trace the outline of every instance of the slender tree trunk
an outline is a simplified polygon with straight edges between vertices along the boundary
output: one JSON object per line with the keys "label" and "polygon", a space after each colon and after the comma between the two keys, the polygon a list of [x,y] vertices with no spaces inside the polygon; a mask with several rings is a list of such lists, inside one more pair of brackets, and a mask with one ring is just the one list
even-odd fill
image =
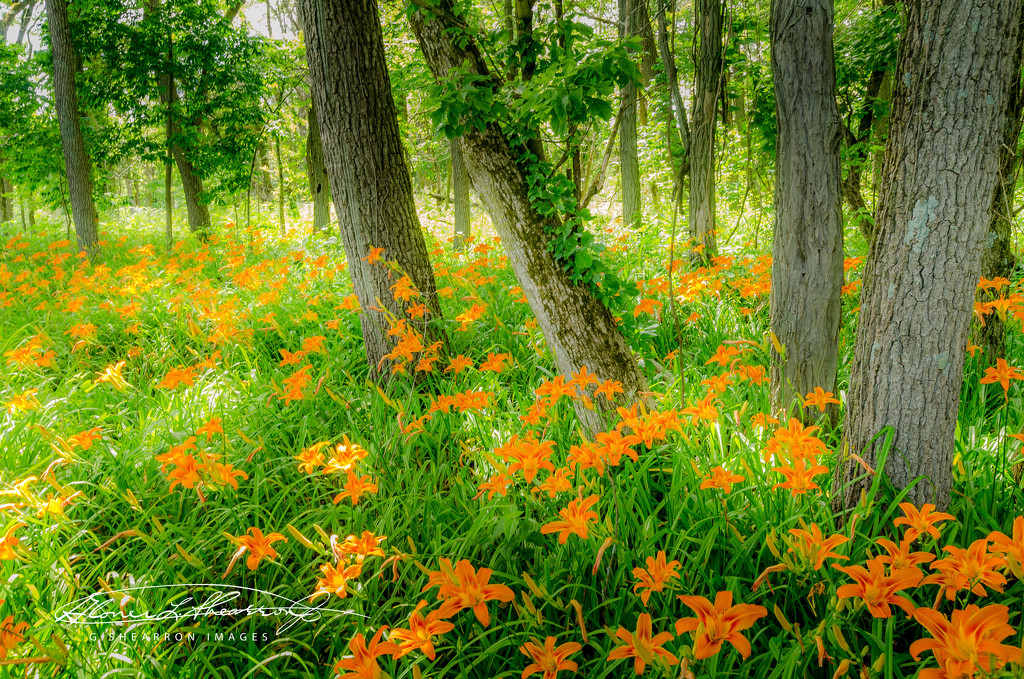
{"label": "slender tree trunk", "polygon": [[[558,228],[557,217],[540,215],[530,201],[525,173],[498,125],[492,122],[482,130],[470,128],[460,139],[466,164],[474,187],[500,236],[511,266],[533,310],[560,372],[567,376],[585,364],[594,375],[622,382],[628,400],[647,390],[647,383],[608,309],[584,286],[573,283],[547,250],[548,232]],[[418,11],[410,15],[412,26],[429,68],[436,79],[444,78],[451,69],[466,63],[471,73],[490,75],[474,42],[456,45],[441,16],[428,18]],[[577,413],[588,432],[602,431],[605,425],[597,413],[579,406]],[[443,12],[451,12],[451,0],[441,0],[440,7]]]}
{"label": "slender tree trunk", "polygon": [[[1021,67],[1024,54],[1024,24],[1018,30],[1018,41],[1014,56],[1013,70],[1015,77],[1009,82],[1004,119],[1004,136],[1000,147],[999,166],[999,179],[996,184],[989,223],[989,231],[981,261],[981,276],[990,279],[1000,277],[1009,279],[1016,264],[1011,241],[1015,191],[1019,163],[1017,151],[1021,130],[1024,102]],[[984,363],[992,365],[999,358],[1006,358],[1006,324],[995,312],[985,316],[985,324],[977,330],[974,343],[981,347]]]}
{"label": "slender tree trunk", "polygon": [[70,199],[79,251],[93,253],[98,246],[98,216],[93,197],[92,165],[83,141],[75,78],[77,67],[77,57],[70,33],[67,0],[46,0],[46,6],[54,67],[53,83]]}
{"label": "slender tree trunk", "polygon": [[[619,133],[619,154],[622,200],[622,220],[624,225],[633,228],[639,228],[642,221],[642,212],[637,143],[637,89],[635,84],[631,82],[622,87],[622,117]],[[618,0],[619,37],[623,40],[628,39],[635,35],[635,0]]]}
{"label": "slender tree trunk", "polygon": [[[374,374],[397,339],[388,335],[387,315],[400,319],[405,317],[404,305],[393,297],[394,273],[380,263],[367,262],[375,248],[383,248],[382,259],[395,262],[410,279],[423,297],[412,302],[425,303],[435,319],[441,316],[433,271],[415,207],[409,172],[405,161],[385,58],[383,40],[376,0],[300,0],[299,9],[306,41],[311,87],[320,125],[325,163],[338,216],[350,274],[362,309],[360,318],[370,371]],[[432,323],[423,344],[443,337]]]}
{"label": "slender tree trunk", "polygon": [[679,87],[676,63],[669,42],[666,16],[668,9],[666,0],[658,0],[658,45],[665,71],[673,117],[684,153],[677,180],[677,187],[681,185],[681,178],[689,172],[690,129],[685,106]]}
{"label": "slender tree trunk", "polygon": [[451,153],[451,167],[453,182],[454,234],[453,250],[458,251],[464,249],[466,240],[470,237],[471,230],[470,181],[463,157],[461,146],[456,138],[449,141]]}
{"label": "slender tree trunk", "polygon": [[771,374],[773,409],[784,412],[795,400],[804,420],[813,421],[816,409],[802,410],[802,396],[818,387],[835,392],[843,278],[843,234],[840,149],[841,132],[836,101],[836,82],[833,45],[834,0],[772,0],[770,18],[771,58],[778,128],[775,191],[775,223],[772,256],[771,329],[784,347],[784,357],[774,352]]}
{"label": "slender tree trunk", "polygon": [[281,149],[280,136],[276,133],[274,134],[275,148],[275,153],[277,166],[278,184],[278,216],[279,226],[283,234],[285,230],[285,216],[284,212],[285,198],[285,188]]}
{"label": "slender tree trunk", "polygon": [[0,222],[14,221],[14,201],[13,186],[9,179],[5,176],[0,176]]}
{"label": "slender tree trunk", "polygon": [[[892,446],[885,463],[885,471],[895,487],[904,488],[924,476],[908,493],[907,500],[917,505],[927,502],[946,507],[951,492],[955,429],[973,301],[999,173],[1000,148],[1005,138],[1005,115],[1021,8],[1020,0],[917,0],[907,3],[907,14],[894,90],[892,117],[872,247],[867,260],[850,386],[845,435],[847,449],[875,466],[879,444],[868,443],[886,427],[892,427]],[[858,464],[843,460],[834,479],[843,493],[836,493],[836,502],[850,507],[858,503],[863,482],[849,482],[860,473]]]}
{"label": "slender tree trunk", "polygon": [[324,162],[323,149],[321,139],[320,126],[317,118],[315,104],[311,103],[308,112],[308,125],[306,149],[306,161],[307,173],[313,204],[313,227],[315,232],[321,232],[325,231],[330,220],[330,199],[329,182]]}
{"label": "slender tree trunk", "polygon": [[691,140],[689,221],[690,235],[700,249],[700,257],[706,260],[717,255],[715,203],[715,138],[717,118],[717,106],[723,66],[722,55],[722,0],[695,0],[697,29],[699,40],[695,56],[695,100],[692,114],[693,124]]}

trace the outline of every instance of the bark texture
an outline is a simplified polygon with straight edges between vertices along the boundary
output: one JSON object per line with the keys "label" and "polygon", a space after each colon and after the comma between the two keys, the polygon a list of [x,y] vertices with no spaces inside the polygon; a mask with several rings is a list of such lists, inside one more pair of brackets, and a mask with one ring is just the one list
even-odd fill
{"label": "bark texture", "polygon": [[319,123],[317,117],[315,104],[311,104],[308,111],[308,124],[306,148],[306,165],[310,191],[313,203],[313,227],[316,232],[326,231],[330,218],[329,204],[330,198],[329,182],[324,161],[324,156]]}
{"label": "bark texture", "polygon": [[98,216],[93,197],[92,164],[84,145],[75,79],[78,58],[71,38],[66,0],[46,0],[46,6],[54,68],[53,84],[72,213],[79,251],[93,252],[98,246]]}
{"label": "bark texture", "polygon": [[471,215],[470,200],[470,181],[463,157],[461,146],[456,138],[449,141],[450,147],[453,190],[454,224],[454,235],[453,248],[457,251],[461,251],[465,246],[465,242],[470,236]]}
{"label": "bark texture", "polygon": [[[773,409],[786,411],[796,397],[802,414],[802,396],[818,387],[835,392],[843,278],[843,236],[840,146],[840,126],[837,106],[833,42],[834,0],[773,0],[770,15],[771,60],[778,126],[775,191],[775,223],[772,254],[771,329],[785,348],[785,358],[774,353],[771,374]],[[812,407],[803,419],[811,421],[817,408]]]}
{"label": "bark texture", "polygon": [[[1000,277],[1009,279],[1017,262],[1012,250],[1012,219],[1014,208],[1014,190],[1016,185],[1019,162],[1017,151],[1021,131],[1023,103],[1021,66],[1024,53],[1024,23],[1018,30],[1017,46],[1014,55],[1013,71],[1015,75],[1009,82],[1004,120],[1004,138],[1000,147],[999,175],[994,194],[987,238],[981,261],[981,276],[990,279]],[[993,365],[998,358],[1005,358],[1006,323],[994,312],[985,316],[985,324],[978,329],[973,343],[981,347],[983,360],[986,364]],[[983,294],[983,298],[991,298],[991,294]]]}
{"label": "bark texture", "polygon": [[[851,381],[845,434],[847,449],[874,466],[879,446],[868,443],[886,427],[892,427],[893,439],[884,470],[895,486],[902,488],[923,477],[907,494],[907,501],[947,506],[951,490],[954,435],[973,302],[999,169],[999,151],[1004,138],[1006,102],[1021,11],[1020,0],[917,0],[907,3],[907,16],[894,88],[893,110],[872,247],[867,261]],[[858,502],[862,483],[844,483],[858,474],[857,465],[842,459],[835,480],[846,491],[834,498],[850,507]]]}
{"label": "bark texture", "polygon": [[[597,376],[622,382],[628,399],[647,389],[646,381],[608,309],[584,286],[573,284],[547,250],[547,229],[556,227],[555,218],[541,216],[530,202],[525,174],[498,125],[492,121],[482,131],[470,126],[460,139],[466,164],[474,187],[500,236],[511,266],[533,310],[560,372],[567,377],[584,365]],[[472,41],[465,47],[455,45],[442,15],[427,19],[420,11],[411,14],[411,23],[427,63],[435,78],[440,79],[465,62],[471,72],[486,76],[489,72]],[[577,413],[585,428],[592,433],[603,430],[604,423],[597,412],[578,406]],[[441,0],[441,12],[450,12],[451,0]]]}
{"label": "bark texture", "polygon": [[[404,156],[386,63],[377,0],[300,0],[299,9],[306,42],[312,94],[318,115],[325,161],[353,285],[363,311],[360,317],[368,363],[373,373],[397,340],[387,334],[389,326],[381,310],[399,319],[405,316],[403,304],[393,298],[394,273],[366,260],[374,248],[384,248],[383,258],[394,262],[412,280],[435,319],[441,317],[435,279],[414,202],[409,172]],[[434,337],[427,335],[425,345]]]}
{"label": "bark texture", "polygon": [[677,185],[681,187],[681,177],[687,174],[689,169],[690,129],[685,106],[678,82],[678,74],[675,59],[669,43],[666,15],[668,9],[666,0],[658,0],[658,45],[665,72],[673,118],[684,152],[683,159],[677,180]]}
{"label": "bark texture", "polygon": [[[632,228],[639,228],[642,219],[640,189],[640,182],[637,143],[637,89],[635,84],[630,82],[621,89],[622,115],[619,133],[619,153],[623,224]],[[619,39],[629,39],[637,34],[635,0],[618,0]]]}
{"label": "bark texture", "polygon": [[722,50],[722,0],[695,0],[698,43],[694,59],[696,71],[695,77],[692,136],[691,134],[689,222],[690,235],[698,247],[704,246],[700,256],[706,259],[717,255],[715,205],[715,145],[717,104],[723,69]]}

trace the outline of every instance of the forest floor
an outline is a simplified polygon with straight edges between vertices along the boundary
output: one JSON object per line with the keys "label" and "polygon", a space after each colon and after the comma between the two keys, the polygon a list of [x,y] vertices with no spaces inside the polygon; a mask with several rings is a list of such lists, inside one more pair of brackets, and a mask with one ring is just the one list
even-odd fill
{"label": "forest floor", "polygon": [[[984,356],[968,356],[958,429],[954,499],[948,517],[920,513],[872,469],[870,492],[843,526],[830,509],[830,470],[839,441],[845,393],[809,395],[811,401],[839,400],[839,420],[806,427],[769,416],[768,256],[754,252],[719,257],[711,268],[691,268],[680,253],[670,281],[665,228],[637,234],[606,227],[607,256],[642,293],[617,307],[624,332],[648,376],[655,410],[624,401],[603,375],[555,376],[543,338],[497,242],[486,232],[458,254],[442,238],[445,216],[424,209],[452,354],[401,366],[375,383],[368,381],[357,304],[338,245],[296,226],[285,234],[220,225],[208,245],[183,238],[168,255],[156,220],[141,216],[106,226],[101,258],[90,264],[45,232],[12,235],[0,251],[0,565],[0,667],[45,676],[245,677],[376,677],[457,677],[582,676],[906,676],[969,651],[994,667],[1019,656],[1024,642],[1024,502],[1020,474],[1021,386],[981,383]],[[588,383],[618,407],[595,442],[581,437],[573,408]],[[846,384],[856,322],[861,256],[846,260],[840,382]],[[1010,362],[1020,355],[1020,324],[1013,322]]]}

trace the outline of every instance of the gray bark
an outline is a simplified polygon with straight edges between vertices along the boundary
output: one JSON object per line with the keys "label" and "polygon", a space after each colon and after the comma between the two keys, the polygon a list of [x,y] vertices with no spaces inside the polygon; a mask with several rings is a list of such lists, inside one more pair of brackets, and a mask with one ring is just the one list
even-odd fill
{"label": "gray bark", "polygon": [[[374,247],[384,248],[384,258],[395,262],[412,281],[422,296],[411,303],[426,303],[434,319],[441,316],[436,290],[436,282],[416,210],[408,168],[404,156],[386,62],[376,0],[301,0],[299,10],[306,41],[311,87],[318,114],[326,166],[354,288],[363,310],[360,316],[366,353],[373,375],[397,339],[387,336],[388,324],[381,308],[398,319],[406,316],[402,303],[393,298],[394,273],[382,266],[364,261]],[[424,344],[441,337],[434,324],[429,325]]]}
{"label": "gray bark", "polygon": [[453,248],[456,252],[464,249],[466,240],[470,237],[471,229],[470,184],[469,177],[462,154],[461,146],[456,139],[450,140],[453,193],[454,221],[454,235]]}
{"label": "gray bark", "polygon": [[669,44],[666,14],[668,9],[666,0],[659,0],[658,7],[658,45],[666,76],[672,113],[681,144],[684,150],[684,155],[676,185],[681,187],[681,177],[686,175],[689,170],[690,130],[685,106],[678,82],[678,75],[675,59]]}
{"label": "gray bark", "polygon": [[703,246],[701,257],[705,259],[717,256],[715,202],[715,145],[717,104],[723,69],[722,50],[722,0],[695,0],[696,28],[699,38],[694,61],[696,66],[692,132],[691,136],[689,222],[690,235],[698,246]]}
{"label": "gray bark", "polygon": [[[845,435],[847,448],[874,466],[879,446],[868,442],[886,427],[892,427],[893,439],[884,470],[896,488],[904,488],[923,476],[906,497],[917,506],[928,501],[945,508],[951,493],[954,436],[973,301],[998,177],[1000,148],[1004,138],[1006,102],[1021,11],[1020,0],[916,0],[909,3],[894,88],[893,106],[874,236],[866,266],[849,395]],[[859,466],[844,460],[834,478],[845,493],[836,493],[835,502],[851,507],[859,501],[862,483],[845,483],[858,474]]]}
{"label": "gray bark", "polygon": [[[584,365],[597,376],[622,382],[628,400],[647,390],[647,383],[609,311],[586,287],[573,283],[547,250],[548,230],[558,227],[556,218],[541,216],[530,202],[525,174],[498,125],[492,122],[483,129],[469,128],[460,139],[466,164],[475,190],[480,197],[503,244],[511,266],[528,300],[555,360],[559,372],[567,376]],[[466,63],[470,72],[488,76],[488,71],[473,41],[464,47],[454,44],[441,15],[428,19],[419,11],[411,15],[412,26],[429,68],[436,79],[444,78],[451,69]],[[587,431],[593,433],[604,429],[603,419],[595,412],[578,405],[576,412]],[[451,0],[441,0],[440,12],[450,12]],[[602,408],[602,398],[594,404]]]}
{"label": "gray bark", "polygon": [[798,410],[806,421],[813,421],[817,408],[802,411],[802,396],[818,387],[835,392],[843,278],[843,234],[840,150],[840,126],[837,107],[833,42],[834,0],[773,0],[770,15],[771,59],[778,129],[775,192],[775,223],[772,256],[771,329],[785,349],[784,358],[773,351],[771,375],[773,408],[784,411],[798,398]]}
{"label": "gray bark", "polygon": [[80,252],[94,252],[98,246],[98,216],[93,197],[92,165],[86,150],[82,133],[75,78],[78,58],[71,38],[66,0],[46,0],[46,7],[54,68],[53,84],[72,213],[77,239],[77,246]]}
{"label": "gray bark", "polygon": [[[619,154],[622,201],[622,225],[638,229],[642,221],[642,209],[640,193],[640,182],[637,143],[637,89],[635,84],[630,82],[621,89],[622,115],[619,133]],[[637,34],[635,14],[636,14],[635,0],[618,0],[619,39],[628,39]]]}
{"label": "gray bark", "polygon": [[329,206],[330,196],[329,181],[324,163],[323,148],[321,139],[320,126],[317,118],[315,104],[311,103],[308,113],[308,124],[306,148],[306,162],[307,174],[313,205],[313,227],[315,232],[322,232],[326,230],[330,219],[330,210]]}

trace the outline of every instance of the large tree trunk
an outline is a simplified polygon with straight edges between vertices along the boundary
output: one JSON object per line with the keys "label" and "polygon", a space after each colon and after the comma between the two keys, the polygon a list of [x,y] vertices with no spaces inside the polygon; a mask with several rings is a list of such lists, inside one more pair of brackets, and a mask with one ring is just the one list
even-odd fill
{"label": "large tree trunk", "polygon": [[[843,235],[840,151],[840,127],[837,107],[833,39],[834,0],[773,0],[770,17],[771,57],[778,127],[775,193],[775,223],[772,256],[771,329],[785,348],[784,357],[774,353],[771,374],[773,407],[777,410],[789,409],[795,397],[802,403],[802,396],[818,387],[834,392],[836,383],[843,275]],[[811,421],[816,407],[803,413]]]}
{"label": "large tree trunk", "polygon": [[[415,206],[409,172],[405,161],[387,67],[376,0],[301,0],[299,9],[306,41],[312,93],[318,115],[326,165],[353,284],[363,310],[360,317],[367,357],[373,374],[397,339],[388,335],[387,313],[397,318],[405,317],[404,305],[393,297],[394,274],[387,267],[366,261],[374,248],[384,248],[383,258],[396,263],[409,276],[423,298],[412,303],[426,303],[434,318],[441,318],[435,279]],[[424,346],[437,337],[424,338]]]}
{"label": "large tree trunk", "polygon": [[722,0],[695,0],[696,26],[699,42],[695,56],[695,99],[692,113],[693,123],[691,139],[689,221],[690,235],[698,247],[704,246],[699,257],[706,259],[717,256],[715,202],[715,137],[717,104],[723,68],[722,51]]}
{"label": "large tree trunk", "polygon": [[67,0],[46,0],[46,6],[54,68],[53,84],[71,205],[79,251],[93,252],[98,246],[98,216],[93,197],[92,165],[83,141],[75,78],[77,67],[77,57],[70,33]]}
{"label": "large tree trunk", "polygon": [[[640,182],[637,143],[637,89],[635,84],[631,82],[622,87],[621,96],[622,116],[619,133],[619,152],[623,225],[632,228],[639,228],[642,220],[642,210],[640,192]],[[622,40],[632,38],[636,33],[636,0],[618,0],[618,15],[619,35]]]}
{"label": "large tree trunk", "polygon": [[330,220],[330,210],[329,205],[330,197],[329,182],[324,162],[323,149],[319,122],[317,117],[315,104],[311,102],[308,112],[308,124],[306,148],[306,168],[313,205],[313,228],[315,232],[324,232]]}
{"label": "large tree trunk", "polygon": [[470,192],[470,182],[469,177],[462,154],[462,149],[456,138],[450,141],[453,193],[454,221],[454,236],[453,247],[455,251],[461,251],[465,246],[465,241],[470,237],[471,221]]}
{"label": "large tree trunk", "polygon": [[[480,197],[503,244],[511,266],[533,310],[560,372],[567,376],[584,365],[600,378],[622,381],[627,399],[636,397],[647,388],[646,381],[608,309],[584,286],[573,283],[547,250],[548,231],[558,228],[557,217],[544,217],[532,206],[524,171],[497,123],[491,122],[482,130],[470,126],[460,139],[466,164],[475,190]],[[428,66],[437,80],[446,77],[449,71],[466,63],[471,73],[490,75],[473,41],[464,46],[455,44],[441,16],[426,19],[421,11],[411,14],[411,23]],[[577,406],[577,413],[586,429],[593,433],[604,429],[603,419],[596,412]],[[451,13],[451,0],[441,0],[440,12]]]}
{"label": "large tree trunk", "polygon": [[[872,248],[867,261],[851,379],[845,436],[848,450],[874,465],[880,444],[868,445],[885,427],[892,427],[892,445],[884,469],[894,486],[902,488],[923,477],[907,495],[908,502],[947,506],[951,490],[955,427],[974,295],[998,177],[1000,148],[1005,136],[1005,114],[1021,8],[1020,0],[918,0],[908,3],[899,67],[895,78],[892,117]],[[837,471],[837,503],[857,504],[863,483],[846,483],[859,473],[859,466],[846,459]]]}
{"label": "large tree trunk", "polygon": [[[1000,147],[999,178],[996,185],[989,224],[989,231],[981,261],[981,275],[989,279],[1000,277],[1009,279],[1016,264],[1011,241],[1014,204],[1013,199],[1017,180],[1018,160],[1017,148],[1020,136],[1024,104],[1021,67],[1024,54],[1024,23],[1018,30],[1018,41],[1014,56],[1013,70],[1015,77],[1009,82],[1004,119],[1004,137]],[[985,325],[978,328],[974,343],[981,347],[983,360],[986,364],[993,365],[998,358],[1005,358],[1006,325],[996,312],[985,316]]]}

